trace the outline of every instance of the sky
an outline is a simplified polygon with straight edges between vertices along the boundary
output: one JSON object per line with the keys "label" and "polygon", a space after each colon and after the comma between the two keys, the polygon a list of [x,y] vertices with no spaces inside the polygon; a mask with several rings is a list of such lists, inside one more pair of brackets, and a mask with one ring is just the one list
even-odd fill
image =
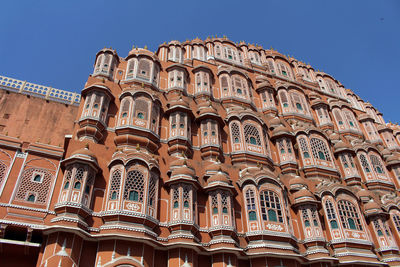
{"label": "sky", "polygon": [[0,30],[0,75],[7,76],[69,91],[80,92],[92,71],[96,53],[104,47],[111,47],[117,50],[119,56],[126,57],[133,45],[141,47],[147,45],[150,50],[155,51],[161,43],[173,40],[183,41],[198,37],[204,40],[209,36],[226,36],[233,41],[243,41],[261,45],[265,48],[273,48],[286,55],[290,55],[331,75],[382,112],[386,121],[400,122],[399,106],[400,102],[400,0],[342,0],[328,1],[288,0],[236,1],[215,0],[190,1],[112,0],[84,1],[6,0],[1,3]]}

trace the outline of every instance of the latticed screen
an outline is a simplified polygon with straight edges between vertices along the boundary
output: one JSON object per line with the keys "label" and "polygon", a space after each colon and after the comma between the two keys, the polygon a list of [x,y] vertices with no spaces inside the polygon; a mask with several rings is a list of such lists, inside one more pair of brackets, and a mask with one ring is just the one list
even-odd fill
{"label": "latticed screen", "polygon": [[307,143],[304,137],[300,138],[299,141],[300,147],[302,151],[305,158],[309,158],[309,153]]}
{"label": "latticed screen", "polygon": [[232,123],[231,125],[231,129],[232,139],[234,143],[239,143],[240,141],[240,132],[239,125],[236,123]]}
{"label": "latticed screen", "polygon": [[275,192],[268,190],[264,191],[260,193],[260,198],[262,217],[264,221],[283,222],[283,218],[282,213],[280,201],[278,196]]}
{"label": "latticed screen", "polygon": [[338,202],[338,206],[339,214],[342,224],[345,229],[359,230],[363,230],[360,218],[358,213],[354,205],[350,202],[346,200],[341,200],[339,201]]}
{"label": "latticed screen", "polygon": [[[27,168],[22,174],[20,185],[17,193],[15,198],[21,200],[28,200],[36,203],[45,204],[47,201],[48,194],[50,190],[51,181],[53,176],[47,171],[42,169],[36,168]],[[36,182],[31,180],[34,174],[38,173],[43,175],[41,182]],[[30,197],[33,195],[35,197]]]}
{"label": "latticed screen", "polygon": [[137,76],[147,80],[151,79],[150,78],[150,70],[151,64],[150,66],[150,61],[149,61],[145,59],[141,59],[138,64],[138,71]]}
{"label": "latticed screen", "polygon": [[212,214],[217,214],[218,212],[218,198],[216,193],[214,192],[211,196],[211,202]]}
{"label": "latticed screen", "polygon": [[400,216],[396,214],[393,214],[392,217],[397,230],[398,231],[400,232]]}
{"label": "latticed screen", "polygon": [[338,227],[338,225],[336,219],[336,213],[333,205],[331,201],[329,200],[327,200],[325,204],[326,211],[328,220],[329,221],[331,226],[333,229],[337,229]]}
{"label": "latticed screen", "polygon": [[138,118],[147,120],[148,118],[148,102],[143,99],[136,99],[135,102],[135,111],[134,115]]}
{"label": "latticed screen", "polygon": [[255,195],[253,190],[251,189],[250,189],[246,191],[246,202],[249,218],[249,220],[255,220],[257,219],[256,214],[256,210],[255,212],[256,207],[255,200]]}
{"label": "latticed screen", "polygon": [[121,183],[121,171],[119,170],[115,170],[112,174],[110,187],[109,198],[110,199],[114,200],[119,198],[119,194]]}
{"label": "latticed screen", "polygon": [[365,155],[364,154],[360,154],[359,156],[360,160],[362,166],[365,171],[365,172],[369,173],[371,169],[370,168],[368,161]]}
{"label": "latticed screen", "polygon": [[154,207],[155,207],[155,199],[156,191],[157,177],[156,175],[152,173],[149,182],[148,200],[148,202],[149,206]]}
{"label": "latticed screen", "polygon": [[378,174],[385,174],[384,169],[379,158],[375,155],[370,155],[370,159],[373,166],[375,170]]}
{"label": "latticed screen", "polygon": [[310,144],[314,158],[318,158],[322,160],[325,160],[330,161],[331,159],[329,151],[326,145],[322,140],[315,138],[311,138],[310,140]]}
{"label": "latticed screen", "polygon": [[0,161],[0,186],[5,178],[7,171],[7,167],[5,163],[4,165],[4,163]]}
{"label": "latticed screen", "polygon": [[255,145],[261,146],[261,142],[260,135],[258,129],[254,126],[250,124],[246,124],[245,126],[244,124],[244,131],[245,139],[246,143],[250,144]]}
{"label": "latticed screen", "polygon": [[144,188],[144,177],[143,173],[137,170],[132,170],[127,173],[126,182],[125,180],[124,199],[126,200],[130,200],[134,201],[143,202]]}

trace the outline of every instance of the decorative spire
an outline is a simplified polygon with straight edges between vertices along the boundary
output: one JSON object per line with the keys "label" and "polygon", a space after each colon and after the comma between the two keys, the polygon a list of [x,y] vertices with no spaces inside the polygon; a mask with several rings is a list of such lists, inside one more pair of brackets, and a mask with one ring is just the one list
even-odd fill
{"label": "decorative spire", "polygon": [[140,145],[141,144],[137,143],[136,148],[137,151],[140,151]]}

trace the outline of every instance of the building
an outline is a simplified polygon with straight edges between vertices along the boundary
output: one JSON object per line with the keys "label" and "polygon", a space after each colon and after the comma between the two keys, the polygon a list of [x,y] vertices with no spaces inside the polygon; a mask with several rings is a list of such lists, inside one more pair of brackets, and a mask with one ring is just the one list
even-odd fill
{"label": "building", "polygon": [[225,38],[163,43],[155,53],[134,47],[124,59],[113,50],[105,48],[97,53],[92,74],[82,89],[81,95],[0,76],[0,231],[0,266],[105,266],[171,266],[233,267],[241,266],[400,266],[400,197],[400,126],[384,121],[382,114],[333,77],[291,57],[244,42],[235,43]]}

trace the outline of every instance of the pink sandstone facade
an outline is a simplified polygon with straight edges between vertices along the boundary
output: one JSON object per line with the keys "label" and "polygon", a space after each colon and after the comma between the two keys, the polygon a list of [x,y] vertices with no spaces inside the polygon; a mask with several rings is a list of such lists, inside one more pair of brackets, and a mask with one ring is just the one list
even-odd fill
{"label": "pink sandstone facade", "polygon": [[235,43],[224,37],[182,42],[174,41],[160,45],[155,53],[145,49],[133,48],[125,58],[118,56],[115,50],[104,48],[96,54],[93,73],[83,87],[81,95],[0,76],[0,214],[0,266],[52,266],[71,267],[86,266],[107,267],[122,266],[193,267],[308,266],[317,267],[340,266],[400,266],[400,153],[400,126],[384,121],[382,114],[333,77],[291,57],[244,42]]}

